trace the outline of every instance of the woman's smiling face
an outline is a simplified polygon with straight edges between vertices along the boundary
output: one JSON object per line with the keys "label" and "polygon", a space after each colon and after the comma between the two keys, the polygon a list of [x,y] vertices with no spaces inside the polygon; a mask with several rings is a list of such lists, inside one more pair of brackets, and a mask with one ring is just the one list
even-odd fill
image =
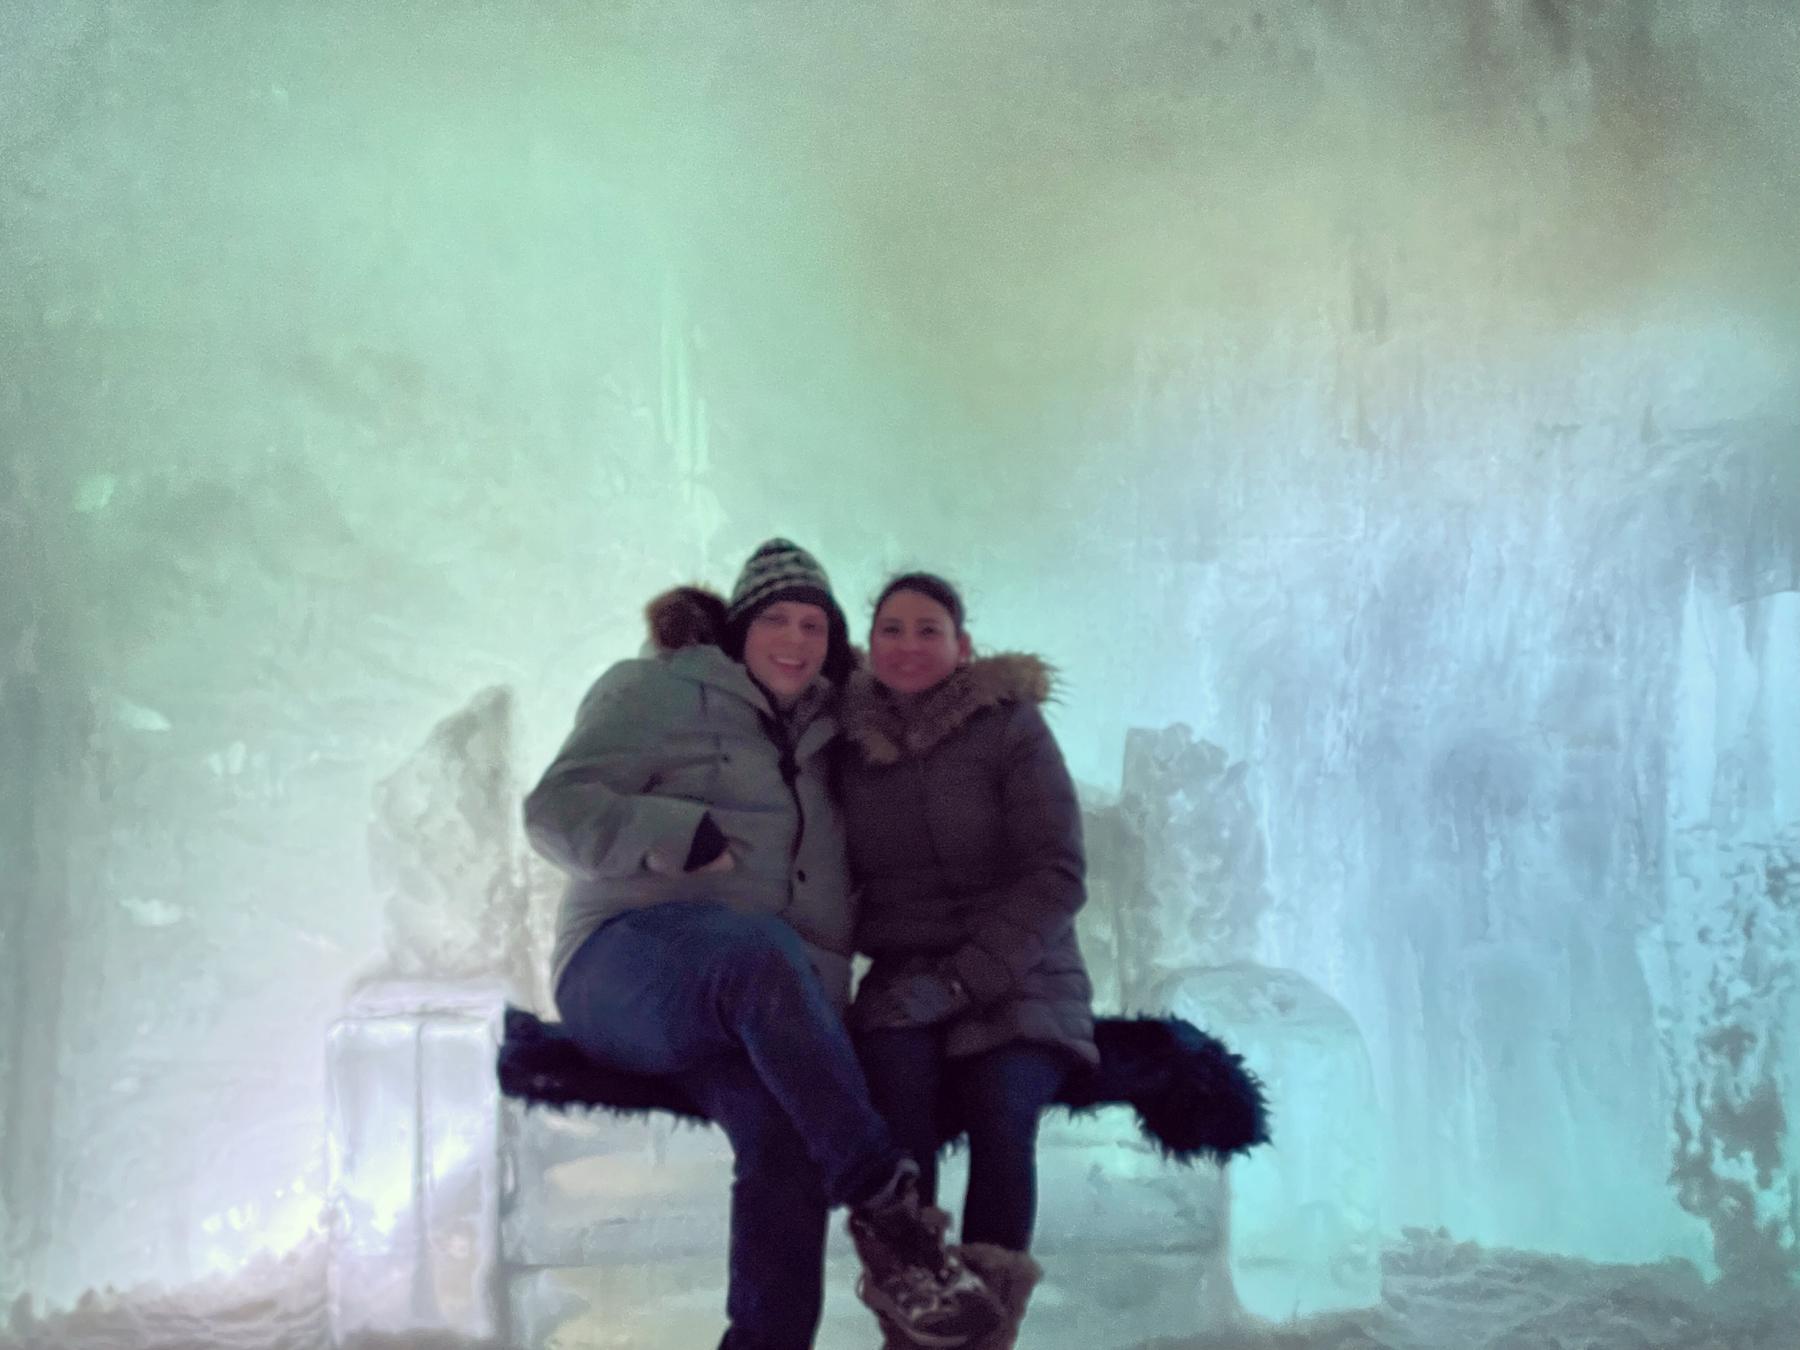
{"label": "woman's smiling face", "polygon": [[917,591],[899,588],[882,601],[870,629],[870,659],[875,678],[886,688],[900,695],[917,695],[935,687],[969,659],[972,648],[967,634],[958,632],[952,615],[941,603]]}

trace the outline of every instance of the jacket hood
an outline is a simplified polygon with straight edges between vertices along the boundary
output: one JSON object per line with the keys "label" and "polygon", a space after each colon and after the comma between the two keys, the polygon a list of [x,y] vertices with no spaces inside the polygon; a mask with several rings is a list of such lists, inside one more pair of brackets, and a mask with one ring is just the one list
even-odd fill
{"label": "jacket hood", "polygon": [[656,596],[644,609],[649,631],[648,644],[656,653],[665,654],[694,646],[721,645],[726,625],[726,601],[710,588],[695,585],[674,587]]}
{"label": "jacket hood", "polygon": [[1046,703],[1053,697],[1055,668],[1029,653],[998,653],[975,659],[952,674],[905,716],[866,668],[856,670],[845,686],[841,715],[844,734],[870,765],[894,764],[907,754],[925,754],[951,735],[978,712],[1014,702]]}

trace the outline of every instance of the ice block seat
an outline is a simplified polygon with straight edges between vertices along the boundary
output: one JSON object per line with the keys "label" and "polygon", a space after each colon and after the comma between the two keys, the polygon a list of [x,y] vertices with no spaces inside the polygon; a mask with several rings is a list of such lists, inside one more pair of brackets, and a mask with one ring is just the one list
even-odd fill
{"label": "ice block seat", "polygon": [[[332,1029],[333,1139],[332,1327],[341,1345],[362,1332],[436,1331],[531,1350],[649,1350],[714,1344],[722,1326],[730,1155],[725,1139],[664,1081],[599,1071],[554,1026],[495,1002],[437,998],[406,1014],[390,1005],[345,1017]],[[1223,1044],[1179,1019],[1103,1019],[1098,1036],[1105,1061],[1100,1072],[1075,1082],[1040,1131],[1040,1214],[1034,1250],[1049,1271],[1034,1303],[1030,1343],[1042,1350],[1104,1350],[1211,1326],[1236,1313],[1225,1240],[1230,1193],[1221,1163],[1268,1138],[1260,1085]],[[853,1295],[856,1266],[840,1225],[834,1222],[820,1350],[869,1345],[873,1323]],[[953,1153],[944,1167],[944,1196],[961,1196],[963,1160]]]}

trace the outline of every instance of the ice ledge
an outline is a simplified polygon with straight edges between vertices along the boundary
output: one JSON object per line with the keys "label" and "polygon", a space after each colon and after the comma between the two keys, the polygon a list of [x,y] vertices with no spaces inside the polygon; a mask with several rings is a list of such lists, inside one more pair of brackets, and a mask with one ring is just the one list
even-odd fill
{"label": "ice ledge", "polygon": [[523,996],[512,982],[497,978],[454,982],[409,979],[386,979],[367,982],[352,990],[343,1019],[374,1019],[390,1017],[501,1017],[507,1004],[522,1004]]}

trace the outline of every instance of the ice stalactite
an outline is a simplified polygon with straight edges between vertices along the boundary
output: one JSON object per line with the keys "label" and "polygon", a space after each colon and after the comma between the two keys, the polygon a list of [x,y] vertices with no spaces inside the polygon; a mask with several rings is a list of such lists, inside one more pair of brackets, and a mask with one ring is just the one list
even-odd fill
{"label": "ice stalactite", "polygon": [[1795,1129],[1785,1106],[1800,1093],[1800,831],[1791,829],[1772,842],[1720,847],[1717,839],[1703,834],[1678,840],[1678,893],[1687,929],[1664,930],[1675,946],[1665,958],[1680,968],[1689,997],[1678,1013],[1671,1007],[1669,1049],[1677,1072],[1672,1177],[1682,1206],[1706,1221],[1713,1232],[1715,1258],[1724,1278],[1759,1284],[1791,1282],[1800,1271],[1800,1172],[1795,1171]]}
{"label": "ice stalactite", "polygon": [[55,1209],[54,1133],[62,997],[70,903],[70,883],[63,849],[83,715],[63,617],[52,602],[58,592],[45,519],[54,519],[29,460],[20,455],[0,467],[0,604],[0,804],[0,1057],[0,1303],[9,1302],[40,1279]]}
{"label": "ice stalactite", "polygon": [[702,575],[712,572],[711,541],[725,520],[725,511],[710,482],[709,419],[706,399],[696,388],[694,365],[695,331],[679,292],[671,281],[665,288],[662,309],[660,351],[660,410],[658,427],[665,449],[675,462],[682,504],[699,540]]}
{"label": "ice stalactite", "polygon": [[1800,1273],[1800,1124],[1790,1116],[1800,1096],[1800,746],[1794,699],[1800,687],[1800,591],[1790,590],[1735,603],[1696,583],[1690,589],[1683,615],[1677,761],[1680,768],[1672,783],[1668,890],[1664,909],[1639,937],[1640,957],[1655,997],[1658,1026],[1673,1097],[1671,1180],[1683,1207],[1708,1223],[1722,1276],[1752,1284],[1791,1284]]}

